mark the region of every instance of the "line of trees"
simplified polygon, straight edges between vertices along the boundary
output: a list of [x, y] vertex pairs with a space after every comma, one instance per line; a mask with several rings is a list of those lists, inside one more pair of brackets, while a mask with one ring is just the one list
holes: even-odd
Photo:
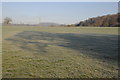
[[[92, 18], [88, 18], [90, 19], [83, 21], [81, 21], [77, 24], [75, 24], [67, 25], [69, 27], [75, 26], [73, 27], [82, 26], [89, 26], [102, 27], [120, 27], [120, 13], [115, 14], [111, 15], [100, 16]], [[12, 23], [12, 19], [8, 17], [7, 17], [5, 18], [4, 19], [3, 24], [11, 24]]]
[[82, 21], [81, 21], [77, 24], [74, 25], [77, 26], [90, 26], [103, 27], [118, 27], [116, 26], [120, 27], [120, 13], [116, 14], [103, 16], [99, 16], [94, 18], [89, 18], [88, 20]]

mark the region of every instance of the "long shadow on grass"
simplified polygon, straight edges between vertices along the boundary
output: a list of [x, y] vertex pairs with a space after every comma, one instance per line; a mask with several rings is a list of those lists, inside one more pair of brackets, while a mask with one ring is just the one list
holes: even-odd
[[104, 60], [111, 61], [111, 60], [117, 62], [118, 50], [118, 36], [116, 35], [105, 35], [89, 34], [81, 34], [65, 33], [67, 34], [59, 33], [50, 33], [46, 32], [30, 31], [26, 31], [19, 33], [12, 38], [6, 39], [12, 41], [16, 44], [19, 44], [22, 49], [34, 52], [41, 53], [46, 53], [46, 49], [45, 48], [49, 45], [55, 45], [68, 48], [76, 50], [81, 52], [89, 56], [100, 59]]

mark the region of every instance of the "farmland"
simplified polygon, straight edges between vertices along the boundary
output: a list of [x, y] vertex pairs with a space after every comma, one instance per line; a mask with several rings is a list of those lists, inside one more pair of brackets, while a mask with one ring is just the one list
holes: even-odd
[[114, 78], [118, 77], [118, 59], [117, 61], [118, 52], [117, 54], [118, 48], [118, 28], [116, 27], [38, 27], [18, 26], [20, 27], [14, 26], [3, 26], [2, 33], [2, 69], [2, 77], [5, 78], [109, 78], [114, 77]]

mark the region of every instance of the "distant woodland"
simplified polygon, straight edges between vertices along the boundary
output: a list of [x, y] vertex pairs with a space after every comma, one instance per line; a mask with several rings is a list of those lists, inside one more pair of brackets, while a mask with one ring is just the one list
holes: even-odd
[[120, 27], [120, 13], [116, 14], [109, 15], [101, 16], [100, 16], [92, 18], [88, 18], [90, 19], [84, 21], [80, 21], [80, 22], [76, 24], [72, 24], [72, 25], [77, 26], [88, 26], [101, 27]]
[[67, 25], [63, 24], [51, 23], [45, 23], [30, 25], [32, 24], [13, 24], [13, 22], [11, 18], [7, 17], [4, 19], [3, 25], [15, 25], [20, 26], [18, 25], [23, 26], [57, 26], [72, 27], [82, 27], [80, 26], [85, 27], [87, 26], [92, 27], [120, 27], [120, 13], [115, 14], [107, 15], [95, 17], [87, 19], [88, 20], [80, 21], [79, 23]]

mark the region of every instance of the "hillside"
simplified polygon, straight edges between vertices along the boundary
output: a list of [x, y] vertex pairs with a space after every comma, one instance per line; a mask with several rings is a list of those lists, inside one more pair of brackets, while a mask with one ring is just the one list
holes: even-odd
[[90, 26], [103, 27], [115, 27], [119, 26], [120, 28], [120, 20], [118, 16], [119, 15], [120, 15], [120, 14], [113, 14], [112, 15], [98, 16], [99, 17], [90, 18], [84, 21], [80, 21], [77, 25], [76, 23], [75, 26]]

